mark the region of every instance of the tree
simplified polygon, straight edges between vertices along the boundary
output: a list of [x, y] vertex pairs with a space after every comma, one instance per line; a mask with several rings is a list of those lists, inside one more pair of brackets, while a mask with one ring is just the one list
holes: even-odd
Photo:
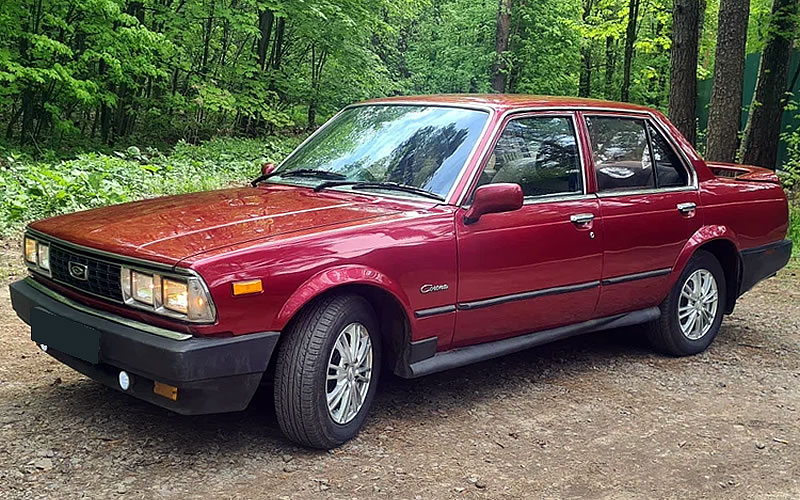
[[508, 75], [508, 69], [506, 61], [510, 32], [511, 20], [512, 0], [498, 0], [498, 7], [496, 25], [495, 50], [495, 60], [492, 69], [491, 87], [494, 92], [505, 92]]
[[[584, 97], [590, 97], [592, 90], [592, 39], [586, 39], [581, 50], [582, 54], [582, 69], [580, 77], [579, 90], [579, 96]], [[593, 0], [583, 0], [583, 8], [582, 19], [583, 23], [587, 23], [592, 12]]]
[[674, 0], [673, 7], [673, 27], [670, 72], [669, 110], [669, 116], [674, 125], [678, 128], [688, 141], [694, 144], [696, 136], [697, 69], [698, 53], [698, 42], [699, 4], [698, 0]]
[[776, 167], [781, 120], [784, 107], [784, 96], [787, 82], [791, 49], [795, 34], [799, 2], [795, 0], [774, 0], [768, 30], [767, 42], [761, 57], [755, 94], [750, 108], [746, 127], [740, 150], [740, 158], [743, 163], [756, 165], [773, 169]]
[[626, 30], [624, 54], [623, 73], [623, 80], [621, 92], [621, 100], [625, 102], [629, 101], [630, 97], [630, 83], [634, 46], [636, 40], [637, 30], [637, 23], [639, 15], [640, 0], [629, 0], [628, 17]]
[[738, 134], [740, 129], [746, 42], [750, 0], [725, 0], [720, 5], [717, 41], [712, 92], [710, 101], [707, 134], [706, 158], [714, 161], [731, 162], [735, 160], [738, 142]]

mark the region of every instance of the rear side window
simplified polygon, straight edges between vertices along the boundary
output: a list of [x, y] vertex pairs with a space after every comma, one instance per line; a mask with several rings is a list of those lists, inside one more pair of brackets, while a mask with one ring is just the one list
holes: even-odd
[[579, 193], [583, 194], [583, 183], [576, 136], [571, 117], [557, 116], [516, 118], [509, 122], [503, 131], [481, 175], [478, 185], [493, 183], [515, 183], [521, 186], [525, 197], [555, 196]]
[[586, 118], [590, 139], [592, 146], [595, 169], [599, 191], [616, 191], [655, 188], [656, 184], [648, 144], [646, 125], [643, 119], [594, 116]]
[[688, 173], [684, 167], [678, 155], [661, 133], [648, 123], [648, 127], [650, 135], [654, 159], [655, 159], [657, 184], [659, 188], [674, 187], [680, 187], [688, 185]]

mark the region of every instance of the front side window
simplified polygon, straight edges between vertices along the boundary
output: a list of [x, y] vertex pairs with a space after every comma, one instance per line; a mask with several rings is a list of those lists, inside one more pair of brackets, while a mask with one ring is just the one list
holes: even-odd
[[493, 183], [515, 183], [521, 186], [525, 197], [555, 196], [579, 193], [583, 194], [583, 182], [575, 132], [571, 117], [556, 116], [520, 118], [510, 121], [503, 131], [479, 178], [478, 185]]
[[594, 116], [586, 119], [590, 140], [592, 145], [594, 165], [597, 179], [598, 191], [621, 191], [656, 188], [655, 178], [650, 157], [645, 121], [641, 119]]
[[340, 182], [340, 189], [372, 189], [366, 184], [399, 184], [423, 190], [443, 198], [448, 194], [480, 136], [488, 116], [486, 112], [460, 108], [418, 105], [365, 105], [346, 109], [288, 158], [270, 179], [292, 184], [315, 185], [325, 180]]

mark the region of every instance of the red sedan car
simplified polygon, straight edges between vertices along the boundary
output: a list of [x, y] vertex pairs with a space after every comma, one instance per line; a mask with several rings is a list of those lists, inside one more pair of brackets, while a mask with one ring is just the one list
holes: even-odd
[[382, 370], [412, 378], [487, 359], [577, 334], [637, 324], [659, 350], [677, 356], [699, 353], [709, 346], [740, 295], [787, 264], [792, 249], [787, 234], [787, 200], [773, 172], [753, 167], [706, 163], [659, 111], [628, 104], [536, 96], [466, 95], [379, 99], [347, 107], [316, 132], [274, 170], [267, 168], [252, 186], [147, 200], [46, 219], [31, 224], [25, 235], [24, 252], [31, 276], [10, 285], [14, 309], [31, 327], [32, 340], [57, 359], [96, 380], [184, 415], [245, 409], [260, 383], [273, 383], [278, 422], [289, 439], [312, 447], [331, 448], [353, 437], [365, 422]]

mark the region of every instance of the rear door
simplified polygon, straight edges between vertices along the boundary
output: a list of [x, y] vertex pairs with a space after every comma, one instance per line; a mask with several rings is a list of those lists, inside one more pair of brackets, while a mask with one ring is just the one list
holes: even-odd
[[466, 226], [463, 221], [464, 208], [457, 214], [456, 227], [458, 242], [458, 309], [453, 347], [489, 341], [589, 319], [598, 300], [602, 253], [599, 225], [599, 206], [596, 196], [586, 194], [585, 168], [576, 132], [576, 116], [571, 113], [542, 113], [517, 116], [507, 119], [490, 155], [484, 159], [478, 185], [493, 183], [516, 183], [521, 185], [525, 196], [524, 206], [517, 211], [484, 215], [475, 223]]
[[591, 144], [591, 159], [594, 170], [604, 233], [603, 265], [600, 297], [595, 316], [601, 317], [657, 305], [668, 292], [668, 276], [681, 250], [689, 238], [701, 225], [696, 209], [699, 199], [693, 172], [655, 120], [650, 115], [602, 114], [585, 114], [583, 122]]

